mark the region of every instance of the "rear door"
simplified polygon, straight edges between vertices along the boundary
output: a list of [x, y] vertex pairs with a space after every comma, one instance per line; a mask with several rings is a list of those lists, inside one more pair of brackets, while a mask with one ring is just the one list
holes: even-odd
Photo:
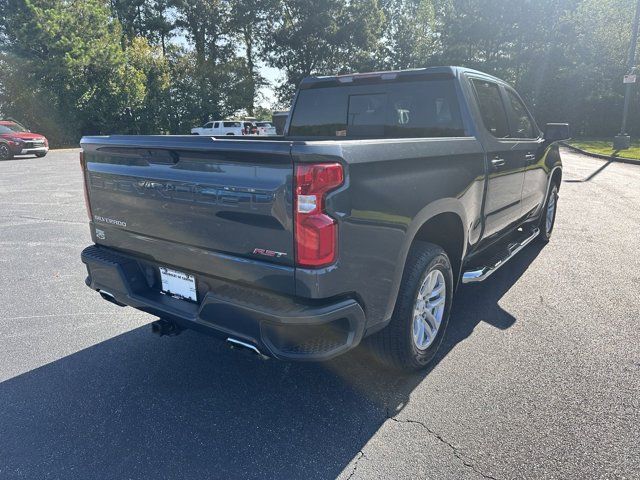
[[498, 83], [481, 78], [470, 78], [476, 96], [478, 109], [481, 117], [483, 130], [482, 135], [487, 157], [489, 169], [484, 211], [485, 223], [484, 236], [489, 237], [502, 231], [520, 220], [522, 213], [521, 199], [524, 176], [525, 160], [520, 151], [514, 151], [508, 117], [508, 111], [505, 104], [501, 87]]
[[226, 135], [242, 135], [243, 126], [241, 122], [227, 121], [223, 121], [225, 122], [221, 122], [222, 132], [221, 134]]
[[525, 165], [524, 179], [522, 193], [522, 214], [527, 215], [535, 212], [540, 204], [544, 201], [548, 178], [546, 173], [542, 147], [543, 139], [540, 131], [524, 103], [514, 89], [504, 86], [505, 101], [509, 114], [511, 135], [514, 141], [512, 152], [520, 156]]

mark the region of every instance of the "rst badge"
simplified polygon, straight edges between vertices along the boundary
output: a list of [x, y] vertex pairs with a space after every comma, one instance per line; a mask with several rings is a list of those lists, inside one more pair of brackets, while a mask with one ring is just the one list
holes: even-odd
[[255, 248], [252, 253], [255, 255], [259, 255], [264, 256], [275, 258], [281, 258], [287, 256], [287, 253], [279, 252], [271, 250], [259, 248]]

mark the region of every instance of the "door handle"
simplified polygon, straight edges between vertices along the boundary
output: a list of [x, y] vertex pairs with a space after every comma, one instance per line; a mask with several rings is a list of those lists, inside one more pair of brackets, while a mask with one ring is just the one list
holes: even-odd
[[536, 161], [536, 155], [531, 153], [527, 153], [525, 156], [525, 161], [526, 159], [527, 163], [532, 163]]
[[501, 167], [505, 165], [506, 163], [506, 161], [502, 158], [496, 157], [491, 160], [492, 167], [496, 169]]

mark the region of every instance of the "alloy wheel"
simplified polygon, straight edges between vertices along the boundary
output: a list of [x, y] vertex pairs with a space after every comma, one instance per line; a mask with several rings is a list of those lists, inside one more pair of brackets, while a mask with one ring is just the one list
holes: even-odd
[[418, 291], [417, 297], [414, 305], [412, 334], [414, 345], [420, 350], [426, 350], [434, 341], [440, 328], [443, 317], [446, 304], [446, 285], [443, 273], [439, 269], [434, 269], [426, 275]]

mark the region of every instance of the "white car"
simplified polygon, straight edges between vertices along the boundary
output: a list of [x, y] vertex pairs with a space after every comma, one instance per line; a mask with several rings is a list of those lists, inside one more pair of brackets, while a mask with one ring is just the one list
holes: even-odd
[[244, 133], [242, 122], [238, 121], [227, 121], [220, 120], [216, 121], [212, 121], [205, 124], [204, 126], [191, 129], [191, 135], [205, 135], [209, 136], [220, 135], [243, 135]]
[[276, 129], [274, 125], [272, 123], [264, 121], [256, 121], [255, 124], [257, 128], [257, 134], [260, 135], [267, 135], [272, 136], [277, 135]]

